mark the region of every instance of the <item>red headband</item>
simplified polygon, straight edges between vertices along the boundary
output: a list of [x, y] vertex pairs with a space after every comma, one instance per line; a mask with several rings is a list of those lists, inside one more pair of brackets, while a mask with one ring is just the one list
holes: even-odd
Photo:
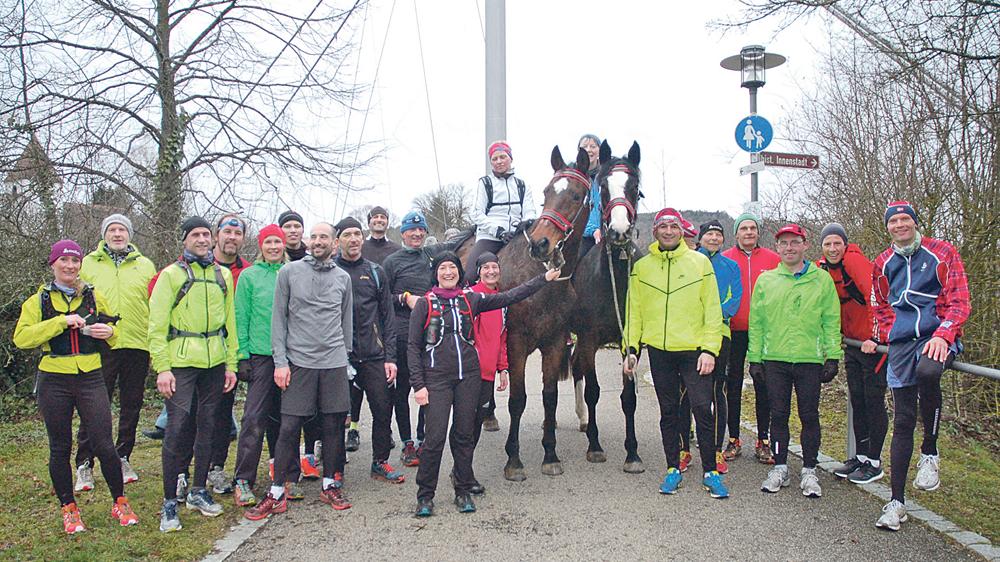
[[491, 159], [496, 151], [500, 151], [505, 152], [508, 156], [512, 158], [512, 152], [511, 148], [508, 144], [504, 142], [498, 141], [490, 145], [488, 149], [488, 154]]

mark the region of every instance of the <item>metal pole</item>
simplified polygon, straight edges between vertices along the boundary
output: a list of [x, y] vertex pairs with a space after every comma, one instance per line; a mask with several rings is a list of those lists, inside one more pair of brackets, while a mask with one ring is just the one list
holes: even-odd
[[[486, 0], [485, 5], [485, 147], [495, 140], [506, 139], [506, 66], [505, 33], [505, 0]], [[487, 155], [486, 172], [490, 170], [489, 160]]]
[[[753, 210], [756, 214], [760, 212], [756, 209], [756, 204], [758, 201], [758, 172], [751, 172], [751, 202], [754, 208]], [[750, 96], [750, 115], [757, 115], [757, 88], [749, 88]], [[757, 161], [758, 155], [756, 154], [751, 154], [751, 165]]]

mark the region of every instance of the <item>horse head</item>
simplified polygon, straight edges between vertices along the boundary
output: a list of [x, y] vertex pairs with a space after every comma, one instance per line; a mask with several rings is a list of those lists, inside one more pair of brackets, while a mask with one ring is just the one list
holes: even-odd
[[576, 162], [568, 165], [564, 161], [558, 146], [554, 146], [551, 156], [551, 164], [555, 173], [545, 189], [543, 209], [528, 235], [531, 257], [544, 261], [551, 267], [561, 267], [565, 261], [561, 250], [566, 241], [576, 230], [584, 227], [590, 208], [590, 180], [587, 174], [589, 159], [586, 151], [580, 148], [577, 155]]
[[639, 164], [640, 158], [640, 149], [637, 141], [633, 143], [627, 155], [623, 157], [613, 157], [608, 143], [605, 139], [601, 144], [599, 153], [600, 167], [597, 178], [601, 189], [602, 220], [608, 243], [617, 248], [628, 245], [633, 237], [636, 223], [638, 202], [641, 197]]

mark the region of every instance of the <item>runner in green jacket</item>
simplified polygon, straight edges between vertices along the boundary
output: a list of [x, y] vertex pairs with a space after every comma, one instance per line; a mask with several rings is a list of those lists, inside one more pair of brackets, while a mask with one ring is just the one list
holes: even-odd
[[820, 497], [822, 493], [815, 471], [821, 435], [819, 416], [820, 385], [835, 378], [842, 355], [840, 327], [840, 303], [833, 280], [827, 272], [803, 258], [808, 247], [805, 230], [800, 225], [790, 224], [776, 232], [777, 248], [782, 263], [776, 268], [762, 273], [756, 283], [750, 306], [748, 361], [756, 375], [763, 375], [767, 385], [771, 416], [771, 434], [775, 464], [762, 484], [762, 491], [775, 493], [790, 483], [787, 464], [791, 394], [794, 386], [802, 429], [803, 466], [800, 484], [803, 496]]

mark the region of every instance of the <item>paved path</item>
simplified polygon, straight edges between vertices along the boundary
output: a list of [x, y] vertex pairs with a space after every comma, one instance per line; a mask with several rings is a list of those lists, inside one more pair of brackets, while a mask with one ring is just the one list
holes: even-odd
[[[604, 373], [599, 413], [607, 464], [591, 464], [585, 461], [586, 437], [577, 431], [571, 383], [561, 383], [557, 439], [566, 474], [554, 478], [542, 475], [540, 376], [529, 376], [529, 400], [522, 427], [522, 456], [529, 479], [522, 483], [506, 482], [502, 476], [506, 430], [506, 393], [497, 396], [502, 432], [485, 434], [476, 455], [476, 473], [489, 492], [477, 502], [477, 514], [459, 514], [451, 507], [447, 476], [452, 462], [446, 448], [435, 516], [424, 520], [412, 516], [415, 500], [414, 469], [405, 469], [408, 481], [400, 487], [373, 481], [367, 475], [370, 444], [364, 442], [347, 469], [347, 491], [355, 507], [345, 512], [335, 512], [317, 500], [318, 483], [306, 483], [307, 499], [291, 505], [288, 513], [275, 517], [229, 558], [235, 560], [427, 559], [440, 560], [608, 559], [675, 560], [701, 558], [749, 560], [964, 560], [973, 558], [926, 527], [912, 521], [895, 534], [874, 529], [881, 502], [852, 485], [822, 474], [823, 499], [807, 499], [798, 492], [796, 475], [792, 486], [773, 496], [758, 491], [767, 468], [754, 462], [751, 449], [733, 464], [727, 479], [732, 498], [714, 501], [701, 488], [697, 457], [677, 496], [663, 496], [656, 492], [666, 466], [659, 442], [657, 409], [652, 387], [643, 386], [637, 413], [637, 433], [647, 472], [636, 476], [622, 472], [624, 432], [618, 397], [621, 389], [617, 351], [599, 354], [598, 369]], [[538, 354], [529, 359], [528, 373], [539, 373]], [[795, 476], [802, 463], [793, 458], [791, 466]]]

